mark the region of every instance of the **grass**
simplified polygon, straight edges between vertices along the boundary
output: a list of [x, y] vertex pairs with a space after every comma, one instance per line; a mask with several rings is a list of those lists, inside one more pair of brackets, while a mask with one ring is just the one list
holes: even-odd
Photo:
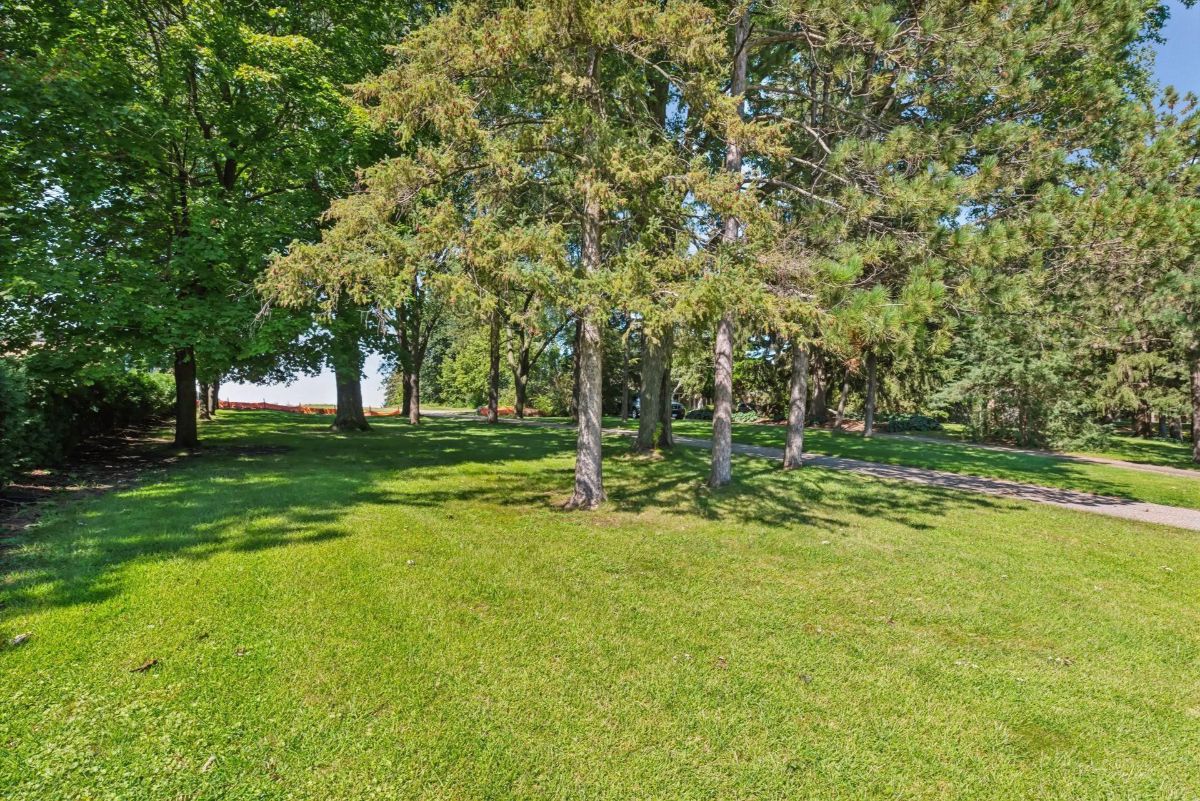
[[[861, 435], [821, 429], [810, 429], [805, 432], [805, 451], [816, 454], [847, 457], [882, 463], [938, 469], [956, 473], [1003, 479], [1200, 510], [1200, 470], [1194, 478], [1136, 471], [1121, 467], [1073, 461], [1053, 456], [973, 447], [949, 440], [943, 443], [896, 436], [879, 436], [865, 440]], [[779, 425], [733, 424], [733, 440], [740, 443], [782, 448], [786, 438], [786, 428]], [[673, 422], [673, 429], [679, 436], [711, 438], [711, 422], [685, 420]], [[606, 425], [620, 427], [619, 418], [605, 418]], [[636, 421], [630, 420], [627, 426], [636, 428]]]
[[1191, 443], [1160, 439], [1148, 439], [1131, 436], [1118, 435], [1111, 437], [1109, 446], [1086, 455], [1093, 455], [1133, 462], [1197, 470], [1200, 476], [1200, 467], [1193, 461]]
[[[1200, 467], [1193, 460], [1191, 441], [1177, 441], [1156, 438], [1150, 439], [1128, 435], [1110, 434], [1108, 446], [1096, 449], [1067, 451], [1067, 455], [1095, 456], [1131, 462], [1196, 470], [1200, 476]], [[962, 441], [967, 439], [966, 427], [961, 424], [946, 423], [941, 432], [913, 432], [920, 436]]]
[[319, 419], [260, 412], [224, 413], [203, 429], [208, 451], [128, 489], [64, 505], [7, 547], [0, 636], [33, 632], [24, 646], [0, 646], [0, 794], [9, 799], [354, 799], [1097, 798], [1194, 799], [1200, 792], [1200, 542], [1194, 533], [812, 469], [784, 475], [767, 460], [737, 460], [737, 483], [716, 494], [704, 489], [705, 454], [683, 450], [660, 459], [631, 458], [623, 441], [606, 443], [607, 506], [593, 515], [561, 512], [571, 482], [572, 432], [439, 421], [414, 429], [397, 420], [379, 420], [366, 435], [331, 435]]

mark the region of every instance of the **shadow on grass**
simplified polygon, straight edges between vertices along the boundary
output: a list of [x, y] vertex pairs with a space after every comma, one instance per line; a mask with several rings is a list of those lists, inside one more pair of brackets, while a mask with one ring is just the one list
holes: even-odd
[[[20, 537], [1, 556], [5, 580], [0, 592], [8, 611], [27, 611], [105, 601], [123, 591], [123, 566], [146, 561], [173, 559], [204, 560], [222, 553], [251, 553], [274, 548], [317, 545], [356, 535], [345, 519], [348, 509], [364, 504], [443, 508], [458, 504], [513, 507], [571, 515], [558, 507], [571, 491], [574, 431], [487, 425], [470, 421], [432, 421], [416, 429], [396, 420], [376, 424], [373, 431], [354, 436], [329, 433], [324, 424], [279, 413], [241, 412], [206, 427], [205, 434], [214, 447], [173, 467], [162, 480], [70, 505]], [[639, 513], [645, 511], [772, 526], [808, 525], [834, 531], [863, 518], [887, 519], [918, 529], [931, 529], [931, 520], [953, 509], [998, 507], [986, 498], [919, 487], [894, 487], [812, 467], [784, 475], [775, 462], [738, 457], [734, 485], [715, 492], [706, 487], [707, 459], [705, 453], [681, 448], [663, 458], [632, 457], [626, 441], [606, 440], [607, 512]]]
[[[885, 464], [909, 466], [988, 478], [996, 478], [1046, 487], [1053, 487], [1132, 500], [1140, 500], [1136, 492], [1118, 479], [1121, 468], [1101, 466], [1059, 457], [973, 447], [948, 441], [944, 444], [905, 439], [895, 436], [867, 439], [855, 434], [818, 429], [806, 432], [805, 443], [806, 451], [815, 454], [849, 458]], [[734, 425], [733, 438], [735, 442], [766, 447], [782, 448], [787, 432], [782, 426], [756, 425]], [[711, 436], [711, 424], [688, 421], [676, 425], [676, 433], [681, 436], [707, 438]], [[1108, 471], [1112, 471], [1112, 480], [1102, 477]]]

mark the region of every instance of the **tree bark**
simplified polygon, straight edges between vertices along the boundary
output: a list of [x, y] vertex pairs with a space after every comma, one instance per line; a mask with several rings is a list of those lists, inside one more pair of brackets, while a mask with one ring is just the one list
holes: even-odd
[[624, 424], [628, 420], [630, 404], [630, 394], [629, 389], [630, 367], [629, 351], [630, 345], [630, 336], [632, 332], [630, 328], [627, 314], [627, 327], [625, 335], [623, 339], [622, 358], [622, 377], [621, 381], [622, 389], [620, 414], [621, 422]]
[[419, 370], [413, 370], [407, 377], [406, 387], [409, 398], [409, 411], [408, 416], [410, 424], [415, 425], [420, 425], [420, 374]]
[[874, 432], [876, 396], [877, 388], [877, 360], [874, 351], [869, 351], [866, 355], [866, 365], [867, 377], [866, 398], [864, 412], [864, 424], [863, 437], [871, 437]]
[[815, 424], [820, 425], [824, 424], [828, 416], [829, 374], [828, 361], [821, 351], [815, 349], [809, 354], [812, 388], [812, 418]]
[[848, 368], [843, 371], [843, 378], [840, 389], [837, 408], [834, 425], [836, 429], [841, 429], [844, 423], [845, 411], [847, 401], [850, 389], [850, 374]]
[[360, 370], [347, 365], [339, 369], [335, 367], [335, 377], [337, 384], [337, 407], [334, 422], [329, 427], [333, 430], [343, 432], [369, 430], [362, 404], [361, 383], [361, 375]]
[[[351, 322], [343, 320], [334, 320], [332, 356], [337, 392], [337, 406], [334, 420], [330, 427], [334, 431], [366, 431], [370, 428], [366, 420], [362, 402], [361, 383], [363, 358], [360, 347], [358, 331]], [[340, 317], [352, 312], [341, 312]]]
[[662, 376], [660, 392], [662, 417], [657, 443], [659, 449], [671, 449], [674, 444], [672, 425], [673, 421], [673, 387], [671, 373], [671, 367], [673, 351], [674, 330], [673, 326], [668, 328], [663, 337], [661, 362], [662, 368]]
[[[579, 313], [579, 348], [576, 359], [579, 379], [577, 384], [578, 405], [577, 447], [574, 490], [566, 505], [567, 509], [595, 509], [604, 499], [602, 468], [602, 340], [594, 309], [586, 308]], [[599, 270], [601, 263], [600, 243], [601, 209], [598, 198], [590, 196], [586, 198], [582, 222], [582, 263], [585, 273], [593, 273]]]
[[498, 420], [499, 383], [500, 367], [500, 311], [498, 307], [491, 311], [489, 338], [489, 364], [487, 410], [487, 423], [496, 424]]
[[1200, 350], [1192, 355], [1191, 374], [1192, 427], [1193, 453], [1193, 461], [1200, 465]]
[[[513, 375], [515, 399], [515, 413], [518, 418], [524, 419], [528, 393], [528, 382], [531, 369], [530, 344], [528, 335], [523, 331], [514, 330], [510, 339], [509, 354], [510, 365]], [[513, 341], [519, 342], [514, 354]]]
[[639, 396], [639, 411], [638, 432], [634, 446], [634, 451], [644, 453], [654, 450], [655, 438], [662, 407], [661, 397], [663, 365], [663, 341], [651, 327], [644, 327], [641, 378]]
[[412, 405], [412, 382], [413, 372], [402, 366], [401, 371], [402, 379], [401, 416], [410, 416]]
[[784, 469], [792, 469], [801, 467], [803, 463], [803, 440], [805, 424], [808, 389], [809, 356], [806, 348], [798, 343], [794, 343], [792, 349], [790, 396], [788, 416], [788, 426], [784, 459]]
[[215, 417], [219, 409], [221, 380], [219, 376], [212, 380], [209, 386], [208, 401], [210, 416]]
[[201, 383], [199, 386], [199, 401], [198, 406], [200, 419], [209, 422], [212, 418], [209, 400], [211, 389], [210, 383]]
[[582, 322], [580, 318], [576, 318], [572, 358], [573, 379], [572, 400], [570, 412], [573, 422], [578, 422], [579, 418], [580, 386], [580, 368], [581, 360], [580, 353], [582, 346]]
[[194, 350], [191, 346], [175, 350], [173, 368], [176, 392], [175, 411], [175, 433], [174, 442], [176, 446], [189, 448], [198, 446], [196, 368]]
[[715, 370], [714, 383], [714, 404], [711, 467], [709, 483], [713, 488], [728, 485], [732, 481], [731, 466], [732, 446], [731, 435], [733, 322], [731, 313], [725, 313], [719, 320], [714, 351]]
[[[727, 309], [721, 316], [718, 325], [714, 349], [714, 406], [711, 463], [709, 486], [720, 487], [729, 484], [732, 479], [731, 466], [732, 444], [731, 438], [732, 386], [733, 312]], [[739, 19], [735, 29], [730, 94], [738, 103], [739, 115], [743, 114], [748, 60], [748, 41], [751, 23], [748, 5]], [[728, 172], [741, 178], [743, 159], [740, 143], [731, 137], [726, 145], [724, 166]], [[740, 237], [740, 222], [734, 215], [728, 215], [723, 223], [722, 239], [727, 248]]]

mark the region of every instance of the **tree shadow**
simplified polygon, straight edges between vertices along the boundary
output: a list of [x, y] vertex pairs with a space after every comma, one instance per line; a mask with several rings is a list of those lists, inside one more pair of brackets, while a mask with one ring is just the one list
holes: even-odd
[[[559, 508], [571, 490], [574, 431], [454, 420], [432, 421], [415, 428], [402, 421], [373, 421], [374, 431], [356, 435], [332, 434], [322, 424], [276, 412], [227, 413], [205, 431], [212, 446], [137, 485], [64, 505], [40, 525], [22, 533], [0, 557], [6, 580], [0, 592], [7, 610], [27, 612], [101, 602], [124, 592], [124, 566], [164, 559], [206, 560], [223, 553], [251, 553], [277, 548], [315, 546], [357, 535], [347, 513], [357, 505], [376, 504], [446, 509], [454, 504], [515, 507], [575, 515]], [[603, 513], [655, 514], [770, 526], [811, 526], [832, 532], [873, 517], [925, 531], [950, 510], [1003, 508], [991, 498], [916, 486], [897, 486], [814, 468], [784, 473], [774, 461], [735, 456], [735, 483], [716, 492], [706, 487], [707, 453], [682, 447], [660, 458], [634, 456], [625, 440], [612, 436], [605, 441], [605, 466], [609, 497]]]

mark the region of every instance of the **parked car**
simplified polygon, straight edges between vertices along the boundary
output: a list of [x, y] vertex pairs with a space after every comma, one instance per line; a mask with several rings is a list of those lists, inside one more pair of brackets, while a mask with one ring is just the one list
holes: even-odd
[[[678, 420], [685, 419], [686, 411], [683, 405], [678, 402], [672, 401], [671, 406], [671, 415], [673, 419]], [[630, 416], [635, 419], [640, 418], [640, 398], [634, 398], [631, 405]]]

